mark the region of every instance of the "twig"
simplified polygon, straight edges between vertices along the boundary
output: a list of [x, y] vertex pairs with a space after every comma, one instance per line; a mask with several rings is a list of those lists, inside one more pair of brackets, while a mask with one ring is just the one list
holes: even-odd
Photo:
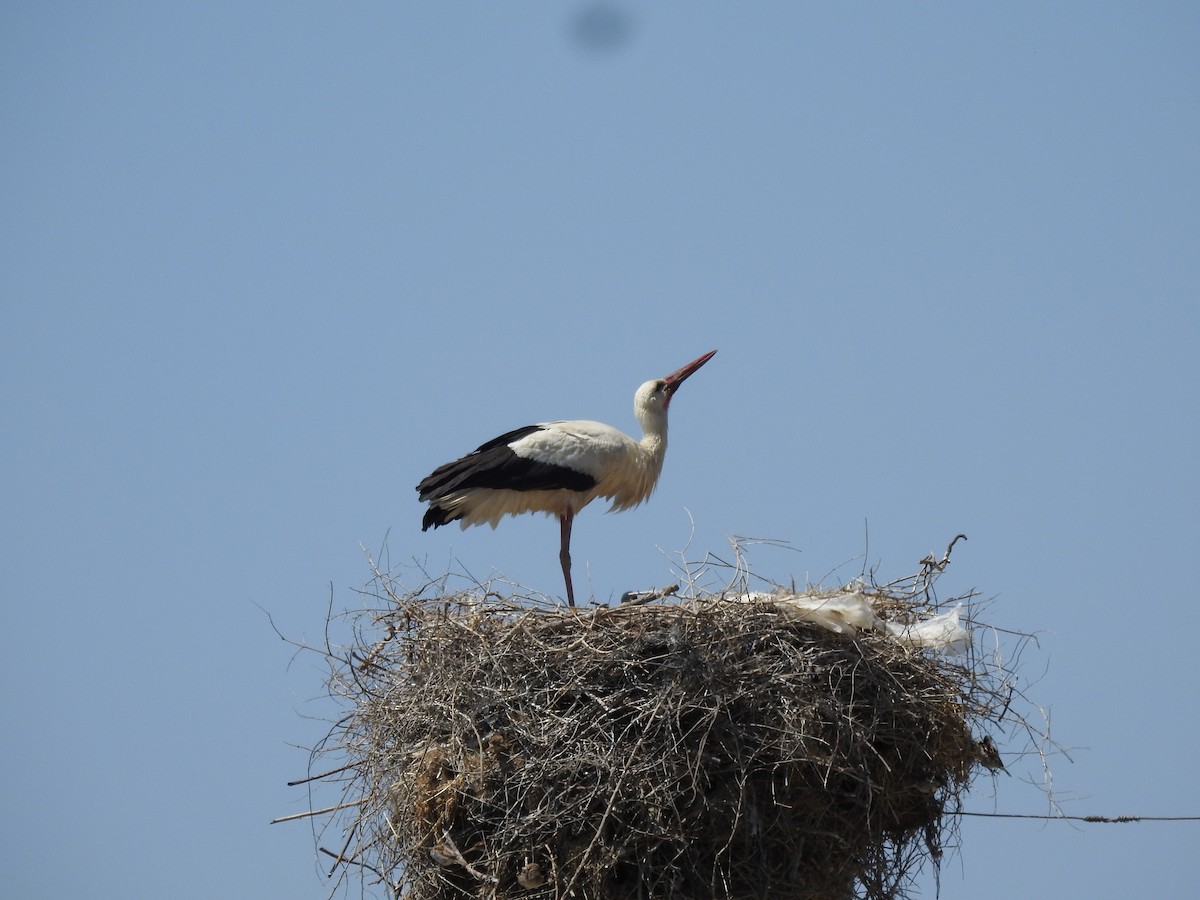
[[670, 596], [676, 595], [680, 587], [677, 583], [661, 588], [653, 589], [646, 591], [634, 591], [626, 592], [620, 599], [621, 604], [629, 606], [644, 604]]
[[287, 786], [292, 787], [327, 778], [333, 775], [339, 774], [345, 771], [356, 768], [359, 764], [358, 762], [352, 762], [328, 771], [287, 782]]
[[960, 540], [968, 540], [967, 535], [960, 533], [953, 538], [948, 545], [943, 556], [940, 560], [936, 559], [932, 553], [920, 560], [920, 564], [923, 568], [921, 577], [927, 577], [935, 571], [939, 573], [943, 572], [950, 562], [950, 556], [954, 546]]
[[435, 853], [448, 858], [459, 864], [462, 868], [479, 881], [498, 883], [498, 878], [487, 874], [472, 866], [464, 857], [448, 831], [443, 834], [442, 840], [431, 850], [431, 854]]
[[356, 865], [363, 869], [371, 872], [378, 876], [381, 882], [386, 880], [381, 872], [374, 867], [360, 860], [353, 858], [341, 858], [336, 854], [324, 847], [318, 847], [317, 851], [333, 858], [340, 858], [342, 863]]
[[276, 824], [336, 812], [341, 810], [355, 807], [360, 805], [364, 802], [365, 798], [361, 798], [356, 800], [350, 801], [321, 809], [308, 811], [281, 817], [271, 820], [270, 824]]
[[354, 862], [353, 858], [347, 859], [346, 853], [357, 832], [362, 820], [360, 819], [351, 827], [347, 830], [347, 836], [345, 841], [341, 850], [335, 858], [334, 862], [327, 873], [327, 877], [331, 877], [339, 865], [346, 862]]

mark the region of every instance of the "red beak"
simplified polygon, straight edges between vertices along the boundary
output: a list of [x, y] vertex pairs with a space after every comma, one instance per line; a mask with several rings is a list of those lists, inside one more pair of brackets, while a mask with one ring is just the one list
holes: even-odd
[[668, 401], [681, 384], [714, 356], [717, 351], [714, 349], [670, 374], [665, 376], [663, 380], [666, 384], [666, 390]]

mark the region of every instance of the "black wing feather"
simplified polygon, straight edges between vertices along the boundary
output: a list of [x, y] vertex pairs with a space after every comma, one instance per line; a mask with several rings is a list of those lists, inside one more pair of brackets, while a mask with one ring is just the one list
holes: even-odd
[[519, 428], [488, 441], [468, 455], [439, 467], [417, 485], [420, 501], [431, 504], [424, 517], [423, 530], [442, 525], [462, 516], [461, 512], [452, 519], [450, 511], [438, 507], [438, 499], [472, 489], [503, 489], [519, 491], [552, 490], [588, 491], [598, 483], [593, 476], [565, 467], [521, 457], [512, 451], [510, 444], [530, 434], [543, 430], [543, 426], [533, 425]]

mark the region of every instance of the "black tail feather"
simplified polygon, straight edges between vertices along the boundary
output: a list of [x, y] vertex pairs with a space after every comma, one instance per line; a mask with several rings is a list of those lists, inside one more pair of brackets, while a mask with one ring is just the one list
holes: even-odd
[[437, 528], [455, 521], [463, 517], [463, 513], [454, 514], [449, 510], [437, 505], [436, 502], [431, 504], [424, 514], [422, 522], [422, 531], [426, 531], [432, 528]]

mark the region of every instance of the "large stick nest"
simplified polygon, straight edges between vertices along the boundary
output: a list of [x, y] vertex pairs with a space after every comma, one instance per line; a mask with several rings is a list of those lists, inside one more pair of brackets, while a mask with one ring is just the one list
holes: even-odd
[[[335, 655], [331, 689], [351, 707], [320, 749], [345, 763], [323, 778], [341, 781], [347, 800], [333, 812], [345, 831], [335, 863], [412, 900], [463, 898], [772, 898], [778, 900], [883, 899], [902, 896], [916, 866], [938, 857], [973, 775], [999, 765], [989, 736], [1009, 704], [1008, 673], [971, 652], [952, 656], [916, 648], [881, 629], [831, 628], [788, 614], [787, 596], [701, 594], [605, 608], [566, 609], [533, 599], [425, 589], [405, 594], [379, 573], [371, 594], [387, 607], [357, 614], [357, 644]], [[866, 598], [882, 620], [909, 624], [930, 614], [930, 570], [898, 587], [844, 588]]]

